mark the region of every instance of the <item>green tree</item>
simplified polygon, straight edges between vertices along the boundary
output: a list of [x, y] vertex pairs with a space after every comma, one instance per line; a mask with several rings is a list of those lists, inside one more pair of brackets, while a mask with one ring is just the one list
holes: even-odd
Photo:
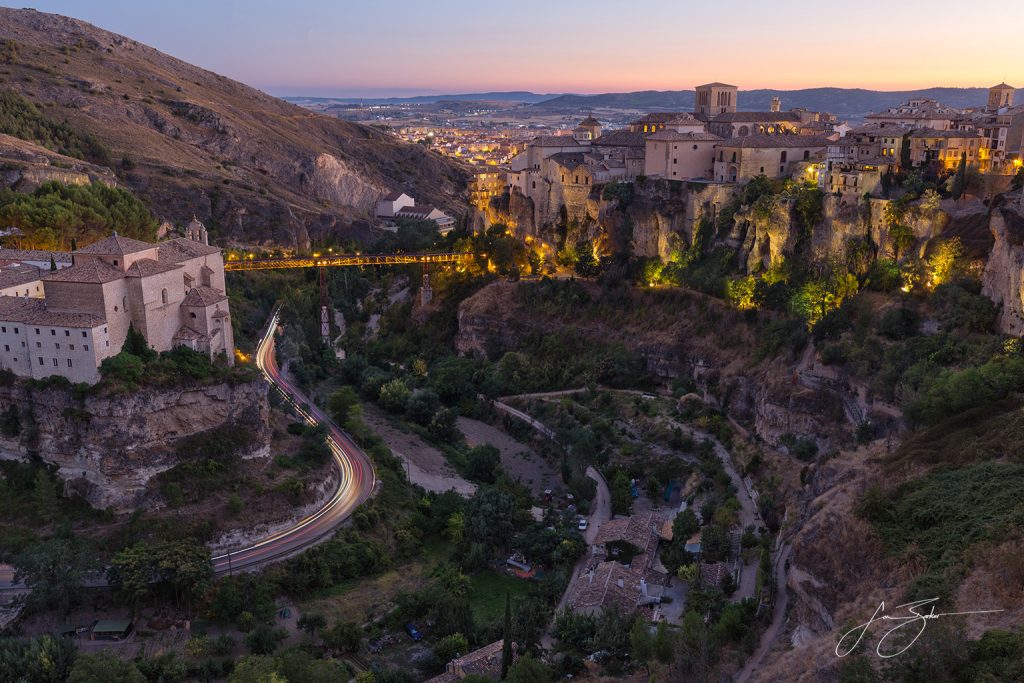
[[358, 651], [363, 635], [363, 631], [358, 625], [351, 622], [343, 621], [339, 621], [330, 629], [324, 632], [322, 637], [325, 645], [329, 648], [339, 653], [353, 653]]
[[59, 638], [49, 635], [43, 635], [32, 638], [0, 638], [0, 681], [7, 683], [64, 683], [75, 660], [76, 650], [74, 642], [66, 638]]
[[500, 464], [500, 451], [491, 444], [481, 444], [470, 449], [466, 455], [466, 477], [472, 481], [485, 484], [491, 484], [495, 482]]
[[653, 657], [653, 642], [650, 631], [650, 627], [643, 617], [638, 616], [634, 621], [629, 636], [630, 646], [632, 658], [635, 661], [646, 666]]
[[489, 549], [508, 551], [515, 531], [516, 504], [512, 496], [502, 490], [489, 486], [482, 486], [466, 504], [464, 530], [466, 540], [472, 543], [479, 543]]
[[513, 634], [512, 627], [510, 593], [506, 590], [506, 596], [504, 617], [503, 638], [501, 666], [501, 680], [507, 679], [513, 656], [512, 643]]
[[669, 630], [666, 622], [662, 621], [658, 623], [652, 646], [652, 651], [655, 659], [662, 664], [669, 664], [674, 658], [676, 645], [674, 633]]
[[548, 666], [529, 655], [524, 655], [518, 659], [518, 661], [508, 669], [507, 674], [502, 677], [508, 683], [551, 683], [554, 679], [554, 674]]
[[278, 663], [276, 659], [269, 656], [251, 655], [240, 658], [236, 663], [233, 670], [228, 679], [229, 683], [289, 683], [277, 670]]
[[334, 422], [343, 427], [347, 422], [353, 408], [359, 404], [359, 399], [358, 395], [353, 387], [346, 385], [333, 392], [329, 397], [327, 403], [327, 407]]
[[66, 529], [53, 538], [29, 545], [14, 561], [16, 580], [24, 582], [32, 590], [27, 599], [28, 605], [37, 609], [57, 609], [66, 616], [82, 597], [82, 590], [87, 573], [99, 566], [93, 548]]
[[400, 413], [404, 411], [407, 403], [411, 395], [411, 391], [402, 379], [394, 379], [384, 384], [380, 389], [379, 400], [382, 407], [391, 412]]
[[150, 347], [143, 334], [137, 331], [131, 323], [130, 323], [126, 337], [122, 347], [122, 351], [133, 355], [141, 359], [145, 362], [151, 361], [157, 357], [157, 352]]
[[708, 635], [703, 617], [698, 612], [691, 610], [685, 613], [682, 622], [678, 642], [679, 664], [681, 669], [687, 676], [687, 680], [700, 681], [707, 681], [710, 655]]
[[729, 535], [725, 529], [717, 525], [712, 524], [704, 527], [701, 536], [701, 552], [703, 559], [709, 562], [722, 561], [727, 557], [730, 547]]
[[633, 500], [631, 492], [631, 485], [629, 476], [622, 470], [618, 470], [614, 474], [610, 483], [610, 490], [613, 514], [618, 515], [629, 515], [632, 508]]
[[446, 663], [456, 658], [469, 652], [469, 645], [465, 636], [461, 633], [454, 633], [438, 640], [433, 647], [433, 651], [439, 662]]
[[966, 159], [966, 152], [962, 152], [960, 158], [957, 171], [953, 183], [951, 195], [954, 200], [958, 200], [963, 196], [966, 186], [966, 170], [967, 166]]
[[284, 628], [275, 627], [265, 624], [260, 624], [245, 636], [245, 644], [253, 654], [260, 655], [269, 655], [274, 653], [278, 646], [287, 636], [287, 632]]
[[110, 683], [114, 681], [121, 683], [146, 683], [146, 679], [134, 663], [122, 660], [109, 650], [105, 650], [94, 654], [82, 654], [77, 657], [68, 675], [67, 683]]

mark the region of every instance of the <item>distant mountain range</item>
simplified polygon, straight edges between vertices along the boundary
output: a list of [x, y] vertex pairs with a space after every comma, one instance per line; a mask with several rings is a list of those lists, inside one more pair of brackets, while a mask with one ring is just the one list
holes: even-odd
[[[537, 112], [574, 113], [600, 109], [612, 109], [646, 111], [691, 111], [694, 105], [694, 90], [643, 91], [586, 95], [574, 94], [540, 94], [524, 91], [472, 93], [407, 97], [363, 98], [283, 97], [292, 103], [430, 104], [445, 100], [468, 101], [498, 101], [528, 105]], [[867, 114], [898, 104], [914, 97], [927, 97], [957, 108], [984, 105], [987, 99], [987, 88], [980, 87], [964, 88], [938, 87], [917, 90], [881, 91], [856, 88], [824, 87], [794, 90], [757, 89], [738, 91], [738, 106], [741, 111], [768, 111], [773, 96], [780, 96], [784, 110], [797, 107], [834, 113], [841, 118], [860, 118]]]
[[[916, 97], [927, 97], [957, 108], [985, 105], [988, 88], [958, 88], [940, 87], [917, 90], [897, 91], [882, 91], [825, 87], [796, 90], [777, 90], [765, 89], [738, 91], [738, 109], [749, 111], [765, 111], [769, 109], [773, 95], [780, 97], [784, 110], [797, 107], [834, 113], [841, 118], [858, 118]], [[648, 91], [586, 95], [563, 95], [531, 105], [533, 109], [555, 112], [570, 112], [588, 109], [613, 108], [620, 109], [690, 111], [694, 105], [694, 90], [676, 91]]]

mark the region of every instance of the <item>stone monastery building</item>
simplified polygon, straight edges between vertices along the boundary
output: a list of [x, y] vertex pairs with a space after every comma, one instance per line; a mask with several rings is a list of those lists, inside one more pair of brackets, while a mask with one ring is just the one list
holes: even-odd
[[[186, 236], [154, 244], [114, 235], [69, 254], [55, 254], [58, 270], [40, 270], [36, 281], [21, 286], [30, 295], [0, 293], [0, 366], [22, 377], [41, 378], [57, 374], [75, 382], [95, 383], [99, 378], [98, 368], [104, 359], [120, 352], [130, 325], [143, 334], [151, 347], [160, 353], [181, 345], [212, 356], [223, 353], [228, 363], [233, 363], [234, 345], [226, 291], [223, 260], [220, 249], [209, 245], [205, 228], [197, 220], [191, 223]], [[0, 248], [0, 275], [9, 268], [24, 268], [35, 259], [34, 253]], [[41, 279], [42, 296], [34, 295]]]

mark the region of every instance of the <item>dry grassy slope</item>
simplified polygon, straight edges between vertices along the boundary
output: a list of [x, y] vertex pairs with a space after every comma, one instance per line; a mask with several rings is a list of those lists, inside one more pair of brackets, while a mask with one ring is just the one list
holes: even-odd
[[[271, 240], [286, 244], [330, 228], [342, 228], [363, 217], [380, 195], [397, 187], [459, 214], [466, 176], [458, 166], [418, 146], [400, 143], [371, 128], [312, 113], [244, 85], [182, 61], [140, 43], [71, 18], [28, 10], [0, 8], [0, 37], [17, 42], [17, 57], [0, 65], [0, 87], [12, 89], [35, 103], [49, 119], [63, 120], [98, 137], [109, 150], [121, 180], [147, 200], [161, 220], [186, 221], [194, 214], [218, 223], [226, 237], [241, 240]], [[125, 155], [136, 165], [132, 170], [119, 168]]]

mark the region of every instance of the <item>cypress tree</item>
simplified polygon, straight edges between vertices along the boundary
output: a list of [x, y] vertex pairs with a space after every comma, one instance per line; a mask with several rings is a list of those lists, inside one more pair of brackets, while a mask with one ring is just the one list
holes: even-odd
[[956, 177], [954, 181], [952, 194], [953, 200], [959, 200], [962, 196], [965, 190], [966, 174], [966, 153], [962, 153], [959, 164]]
[[504, 619], [504, 626], [501, 671], [501, 680], [505, 680], [512, 662], [512, 636], [511, 621], [510, 594], [506, 590], [506, 601]]

